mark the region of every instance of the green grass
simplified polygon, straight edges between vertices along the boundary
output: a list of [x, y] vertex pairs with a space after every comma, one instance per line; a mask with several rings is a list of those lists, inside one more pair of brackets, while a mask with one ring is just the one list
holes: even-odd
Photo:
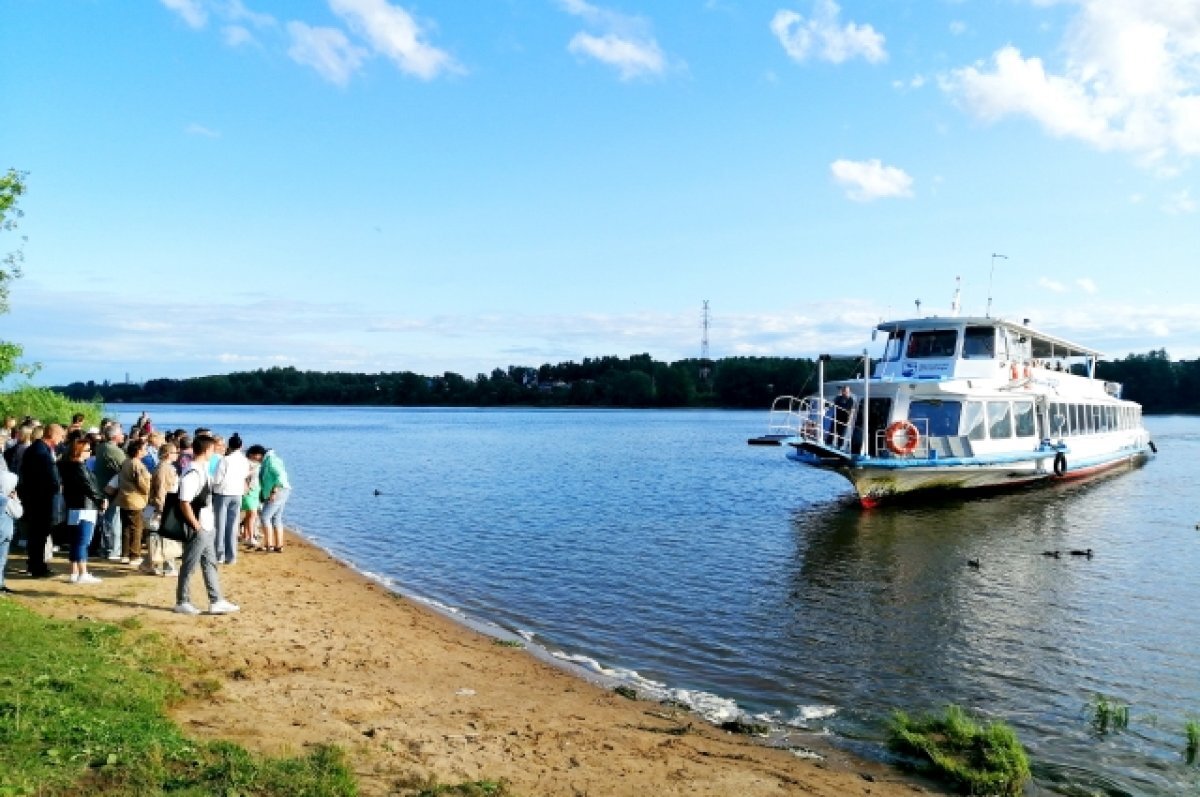
[[200, 692], [208, 691], [211, 685], [175, 647], [154, 633], [88, 621], [53, 621], [8, 600], [0, 602], [0, 793], [3, 797], [73, 795], [223, 795], [227, 797], [269, 795], [355, 795], [357, 786], [340, 749], [320, 746], [301, 758], [258, 757], [229, 742], [200, 742], [188, 739], [166, 716], [166, 707], [179, 700], [198, 683]]
[[1023, 748], [1012, 729], [1003, 723], [992, 723], [982, 726], [967, 716], [960, 707], [947, 706], [944, 716], [911, 718], [901, 711], [893, 715], [889, 736], [889, 745], [894, 751], [915, 758], [919, 769], [943, 780], [961, 793], [975, 795], [994, 794], [1019, 795], [1030, 776], [1028, 760]]
[[1127, 729], [1129, 722], [1129, 706], [1117, 702], [1100, 694], [1096, 694], [1092, 704], [1092, 725], [1096, 733], [1103, 736], [1112, 731], [1117, 731]]
[[1185, 733], [1187, 742], [1185, 753], [1188, 765], [1195, 763], [1199, 751], [1200, 753], [1200, 721], [1194, 720], [1190, 720], [1186, 722]]
[[19, 421], [27, 415], [38, 419], [44, 423], [56, 422], [68, 426], [73, 414], [82, 412], [85, 416], [85, 427], [99, 425], [103, 411], [103, 405], [99, 402], [79, 402], [70, 400], [48, 389], [25, 385], [5, 393], [0, 393], [0, 415], [12, 415]]

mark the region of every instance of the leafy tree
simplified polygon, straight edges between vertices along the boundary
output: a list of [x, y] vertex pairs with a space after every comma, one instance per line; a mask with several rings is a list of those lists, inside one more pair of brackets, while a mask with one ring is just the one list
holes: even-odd
[[[19, 198], [26, 192], [25, 173], [10, 169], [0, 179], [0, 232], [14, 233], [23, 214], [18, 205]], [[22, 248], [19, 244], [16, 249], [0, 256], [0, 313], [8, 312], [9, 306], [8, 300], [10, 283], [21, 276], [21, 267], [24, 257]], [[0, 341], [0, 381], [16, 371], [23, 370], [18, 362], [23, 350], [19, 345], [10, 342]]]

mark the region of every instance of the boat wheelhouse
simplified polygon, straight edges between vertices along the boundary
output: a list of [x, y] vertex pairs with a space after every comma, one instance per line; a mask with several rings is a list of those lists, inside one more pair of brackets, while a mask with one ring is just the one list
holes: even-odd
[[[805, 397], [782, 396], [774, 402], [767, 435], [749, 442], [787, 445], [790, 460], [839, 473], [850, 481], [864, 505], [921, 491], [999, 488], [1049, 480], [1076, 478], [1147, 458], [1155, 448], [1143, 424], [1140, 404], [1122, 399], [1122, 385], [1097, 379], [1095, 369], [1101, 353], [1034, 329], [1027, 324], [988, 317], [932, 317], [880, 323], [875, 332], [886, 340], [882, 357], [874, 362], [865, 354], [859, 378], [826, 383], [820, 362], [817, 394]], [[847, 388], [852, 402], [835, 398]]]

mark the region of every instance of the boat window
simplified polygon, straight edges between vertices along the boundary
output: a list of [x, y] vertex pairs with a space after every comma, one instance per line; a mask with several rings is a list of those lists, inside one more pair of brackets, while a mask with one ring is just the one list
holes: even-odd
[[918, 400], [910, 403], [908, 413], [909, 420], [913, 422], [922, 433], [926, 433], [932, 436], [944, 436], [957, 435], [958, 431], [962, 405], [957, 401], [927, 400]]
[[1034, 405], [1032, 401], [1018, 401], [1013, 404], [1016, 435], [1019, 437], [1031, 437], [1036, 436], [1036, 426], [1034, 414]]
[[966, 435], [971, 440], [986, 440], [986, 432], [984, 406], [982, 402], [968, 402], [965, 409], [962, 425], [962, 434]]
[[1070, 407], [1070, 427], [1072, 435], [1078, 435], [1082, 433], [1082, 425], [1080, 409], [1080, 405], [1073, 403]]
[[906, 354], [907, 358], [929, 358], [954, 357], [957, 341], [957, 330], [925, 330], [912, 333], [909, 338]]
[[991, 359], [995, 357], [995, 341], [996, 337], [994, 328], [985, 326], [969, 326], [965, 328], [963, 347], [963, 357], [967, 359]]
[[901, 329], [893, 329], [889, 334], [888, 340], [883, 356], [883, 360], [888, 361], [896, 361], [901, 358], [903, 351], [903, 342], [905, 335], [905, 330]]
[[1011, 405], [1007, 402], [987, 402], [989, 437], [993, 439], [1004, 439], [1012, 437]]
[[1060, 437], [1069, 434], [1069, 424], [1065, 410], [1065, 405], [1058, 403], [1052, 403], [1050, 406], [1049, 421], [1052, 435]]

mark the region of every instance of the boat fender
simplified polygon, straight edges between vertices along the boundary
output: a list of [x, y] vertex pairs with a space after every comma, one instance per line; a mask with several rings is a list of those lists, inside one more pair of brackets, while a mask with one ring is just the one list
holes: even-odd
[[1014, 381], [1018, 380], [1019, 376], [1019, 372], [1017, 364], [1015, 362], [1011, 364], [1010, 372], [1011, 380]]
[[1148, 441], [1148, 446], [1153, 453], [1157, 454], [1158, 450], [1153, 440]]
[[1053, 464], [1053, 471], [1055, 476], [1061, 477], [1067, 472], [1067, 462], [1065, 454], [1061, 452], [1056, 453]]
[[1032, 377], [1032, 371], [1031, 367], [1027, 364], [1024, 368], [1024, 376], [1027, 380]]
[[[918, 429], [913, 423], [907, 420], [896, 420], [885, 429], [885, 443], [889, 451], [897, 455], [903, 456], [912, 454], [919, 444], [920, 436]], [[903, 442], [899, 439], [903, 437]]]

